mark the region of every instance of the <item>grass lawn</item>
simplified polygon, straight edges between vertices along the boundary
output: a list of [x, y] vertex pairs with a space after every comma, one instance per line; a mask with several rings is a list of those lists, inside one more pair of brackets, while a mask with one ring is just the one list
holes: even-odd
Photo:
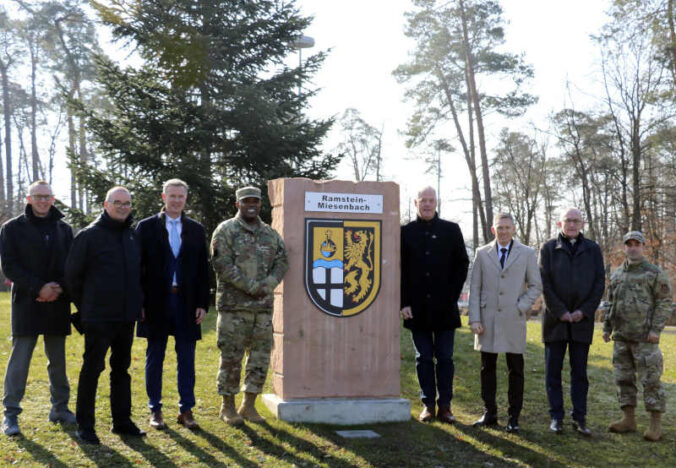
[[[122, 438], [109, 432], [110, 424], [108, 370], [101, 375], [97, 403], [97, 431], [102, 440], [102, 446], [80, 445], [75, 436], [75, 427], [50, 424], [46, 418], [50, 407], [45, 355], [40, 339], [34, 354], [21, 416], [19, 420], [23, 435], [12, 439], [0, 434], [0, 465], [69, 467], [82, 466], [211, 466], [434, 466], [538, 466], [676, 466], [676, 427], [674, 406], [676, 402], [676, 333], [672, 330], [663, 335], [661, 346], [667, 369], [663, 377], [669, 400], [668, 411], [663, 417], [665, 438], [656, 444], [641, 439], [648, 420], [641, 401], [637, 412], [639, 432], [625, 435], [609, 434], [605, 429], [608, 423], [619, 415], [610, 360], [612, 345], [603, 343], [597, 330], [589, 361], [590, 386], [588, 423], [595, 435], [590, 439], [580, 438], [570, 430], [569, 418], [562, 436], [550, 435], [547, 430], [549, 419], [544, 388], [544, 354], [538, 322], [529, 323], [526, 362], [526, 389], [520, 435], [510, 435], [499, 429], [475, 429], [470, 425], [481, 413], [479, 374], [479, 354], [472, 349], [473, 339], [467, 327], [458, 331], [455, 344], [456, 370], [453, 410], [459, 422], [455, 425], [421, 424], [414, 417], [421, 411], [409, 332], [402, 331], [402, 395], [412, 401], [412, 419], [404, 423], [360, 426], [359, 429], [372, 429], [383, 437], [376, 439], [342, 439], [334, 431], [341, 428], [327, 425], [290, 424], [274, 420], [261, 403], [257, 408], [269, 418], [266, 424], [247, 424], [238, 428], [228, 427], [218, 419], [220, 399], [216, 392], [216, 375], [219, 357], [215, 336], [216, 313], [211, 312], [206, 321], [203, 340], [197, 345], [197, 376], [195, 416], [203, 430], [193, 433], [176, 424], [174, 418], [177, 408], [175, 353], [167, 352], [164, 385], [165, 416], [170, 428], [162, 432], [149, 429], [144, 382], [145, 340], [135, 340], [131, 368], [133, 391], [133, 418], [149, 435], [140, 440]], [[71, 407], [73, 411], [83, 344], [83, 338], [75, 333], [67, 341], [68, 374], [71, 382]], [[0, 302], [0, 367], [4, 371], [11, 347], [9, 295], [2, 292]], [[498, 387], [501, 428], [506, 422], [506, 367], [501, 356], [498, 371]]]

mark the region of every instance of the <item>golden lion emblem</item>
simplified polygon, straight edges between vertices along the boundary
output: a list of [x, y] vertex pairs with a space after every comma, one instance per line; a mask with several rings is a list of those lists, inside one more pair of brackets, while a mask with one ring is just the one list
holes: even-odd
[[356, 231], [346, 230], [344, 252], [346, 262], [344, 266], [344, 271], [346, 272], [345, 281], [348, 287], [345, 289], [345, 293], [351, 296], [354, 302], [358, 302], [367, 295], [372, 285], [369, 275], [373, 269], [373, 263], [370, 252], [374, 239], [374, 234], [361, 230]]

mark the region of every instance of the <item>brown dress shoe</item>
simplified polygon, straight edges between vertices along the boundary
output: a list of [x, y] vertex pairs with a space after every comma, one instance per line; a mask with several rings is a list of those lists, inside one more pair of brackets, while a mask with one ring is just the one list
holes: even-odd
[[191, 410], [186, 411], [178, 415], [177, 422], [182, 425], [191, 430], [199, 429], [199, 425], [193, 418]]
[[167, 427], [165, 422], [161, 411], [157, 411], [152, 413], [149, 421], [149, 425], [154, 428], [158, 430], [162, 430], [166, 428]]
[[429, 422], [433, 420], [434, 418], [434, 408], [426, 407], [425, 406], [422, 412], [421, 412], [419, 416], [419, 420], [422, 422]]
[[445, 407], [447, 408], [439, 408], [437, 414], [437, 419], [442, 422], [444, 423], [453, 424], [455, 423], [455, 419], [450, 409], [450, 407]]

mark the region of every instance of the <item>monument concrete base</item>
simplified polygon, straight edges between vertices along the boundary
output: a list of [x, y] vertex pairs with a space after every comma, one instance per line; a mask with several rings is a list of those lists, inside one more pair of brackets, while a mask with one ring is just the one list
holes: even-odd
[[285, 401], [274, 394], [263, 394], [263, 401], [267, 407], [278, 419], [289, 422], [318, 423], [342, 425], [354, 425], [374, 423], [397, 422], [408, 421], [411, 417], [411, 404], [409, 400], [401, 398], [307, 398]]

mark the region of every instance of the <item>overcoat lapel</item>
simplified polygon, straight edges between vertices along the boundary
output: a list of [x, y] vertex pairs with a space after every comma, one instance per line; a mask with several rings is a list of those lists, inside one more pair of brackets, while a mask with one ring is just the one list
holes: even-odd
[[517, 241], [513, 239], [513, 244], [505, 265], [504, 270], [507, 270], [518, 258], [522, 252], [521, 244]]
[[490, 249], [488, 250], [487, 254], [492, 264], [496, 267], [498, 271], [502, 269], [501, 268], [497, 251], [496, 245], [496, 241], [494, 240], [488, 245], [490, 245]]

